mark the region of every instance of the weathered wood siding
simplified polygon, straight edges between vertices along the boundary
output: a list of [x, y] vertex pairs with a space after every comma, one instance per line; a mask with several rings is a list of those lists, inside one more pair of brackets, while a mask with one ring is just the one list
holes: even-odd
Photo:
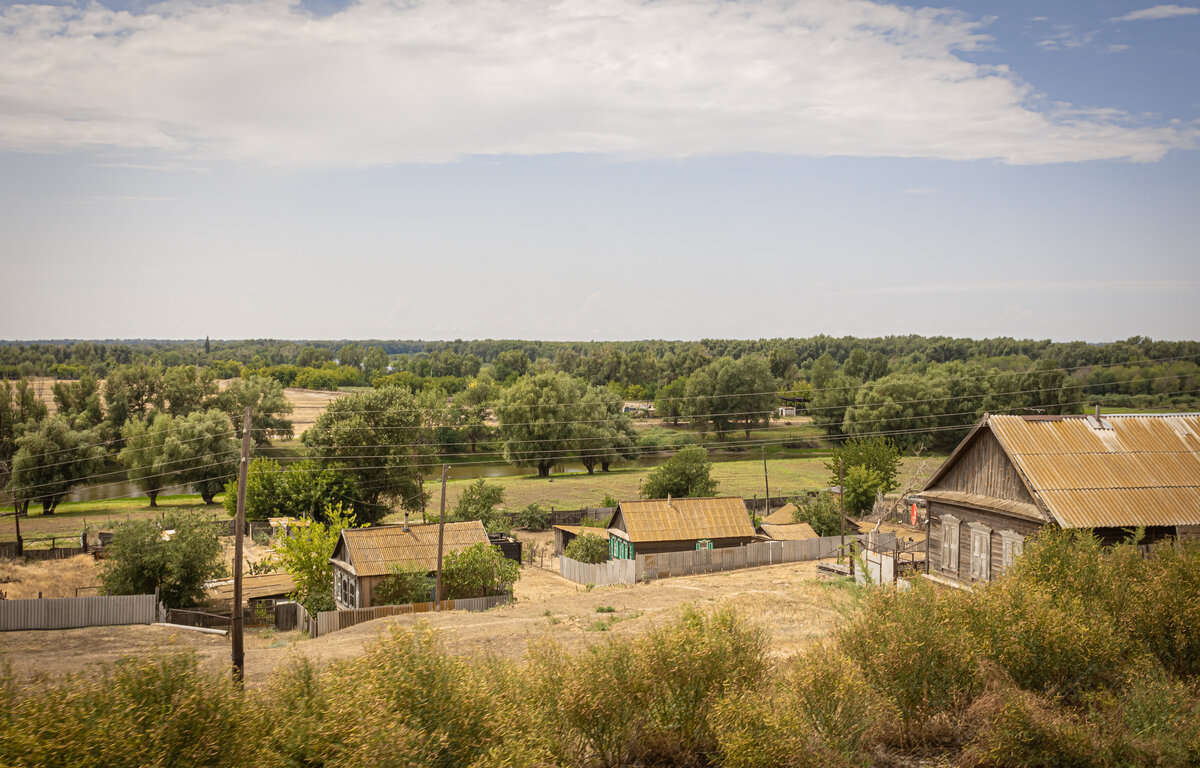
[[581, 584], [592, 584], [596, 586], [609, 586], [619, 584], [633, 584], [635, 580], [635, 561], [631, 559], [615, 559], [599, 564], [587, 564], [565, 557], [560, 557], [560, 575], [569, 580]]
[[935, 485], [927, 490], [945, 490], [958, 491], [1033, 504], [1036, 503], [1025, 487], [1016, 469], [991, 431], [986, 429], [980, 431], [974, 442], [955, 462]]
[[[971, 583], [970, 573], [971, 551], [969, 523], [982, 523], [991, 529], [990, 540], [990, 579], [994, 580], [1003, 574], [1003, 548], [1000, 531], [1012, 531], [1028, 539], [1039, 531], [1042, 526], [1036, 522], [1021, 518], [960, 506], [945, 502], [931, 501], [929, 505], [930, 528], [929, 537], [929, 572], [964, 583]], [[943, 570], [942, 547], [943, 533], [941, 517], [945, 515], [952, 515], [960, 521], [957, 574]]]
[[[314, 638], [368, 621], [389, 616], [432, 612], [435, 606], [433, 602], [411, 604], [380, 606], [365, 608], [320, 612], [307, 623], [310, 636]], [[500, 605], [508, 604], [512, 598], [510, 594], [478, 598], [466, 598], [440, 601], [440, 610], [484, 611]]]
[[[680, 541], [652, 542], [633, 543], [634, 555], [647, 555], [677, 552], [687, 552], [696, 550], [696, 541], [692, 540]], [[713, 538], [713, 549], [720, 549], [743, 546], [756, 542], [754, 537]]]

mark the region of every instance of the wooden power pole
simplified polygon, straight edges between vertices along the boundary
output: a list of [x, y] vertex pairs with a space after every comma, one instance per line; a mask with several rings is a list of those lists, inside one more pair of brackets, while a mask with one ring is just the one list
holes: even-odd
[[437, 565], [435, 587], [435, 611], [440, 611], [440, 604], [442, 600], [442, 565], [444, 538], [444, 531], [446, 507], [446, 496], [448, 469], [448, 465], [444, 464], [442, 472], [441, 485], [441, 498], [438, 536]]
[[767, 517], [770, 513], [770, 505], [769, 482], [767, 466], [767, 461], [765, 455], [765, 445], [762, 448], [762, 456], [764, 472], [765, 495], [765, 504], [763, 518]]
[[841, 535], [841, 540], [840, 545], [842, 554], [845, 555], [845, 520], [844, 497], [844, 489], [843, 466], [842, 459], [840, 456], [838, 465], [839, 473], [839, 499]]
[[245, 504], [252, 421], [251, 407], [247, 406], [244, 413], [243, 435], [239, 468], [239, 475], [235, 527], [235, 549], [233, 567], [233, 577], [234, 585], [231, 624], [231, 654], [233, 669], [233, 680], [240, 685], [244, 679], [243, 613], [242, 607], [243, 541], [245, 522]]

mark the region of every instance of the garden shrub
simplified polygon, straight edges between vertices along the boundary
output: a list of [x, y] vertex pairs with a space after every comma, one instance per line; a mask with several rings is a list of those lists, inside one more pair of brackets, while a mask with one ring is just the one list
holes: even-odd
[[1000, 678], [973, 702], [966, 716], [967, 728], [975, 734], [964, 750], [958, 764], [964, 768], [1080, 768], [1102, 764], [1098, 758], [1096, 745], [1092, 740], [1085, 725], [1047, 700], [1032, 693], [1020, 690]]
[[390, 567], [390, 572], [373, 590], [373, 603], [381, 605], [399, 605], [411, 603], [429, 602], [432, 598], [433, 585], [426, 570], [418, 566], [409, 566], [393, 563]]
[[550, 512], [546, 510], [536, 503], [531, 503], [521, 510], [516, 514], [515, 523], [516, 527], [523, 528], [534, 531], [543, 531], [548, 529], [550, 524]]
[[599, 536], [585, 533], [575, 538], [564, 548], [563, 556], [583, 563], [594, 564], [605, 563], [609, 558], [608, 542]]

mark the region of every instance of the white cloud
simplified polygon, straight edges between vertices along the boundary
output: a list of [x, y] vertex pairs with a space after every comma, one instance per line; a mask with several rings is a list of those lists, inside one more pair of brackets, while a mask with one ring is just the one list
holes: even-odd
[[169, 0], [136, 14], [101, 7], [10, 6], [0, 15], [0, 150], [60, 152], [84, 148], [150, 149], [188, 165], [220, 157], [307, 168], [447, 161], [471, 155], [598, 153], [626, 158], [669, 157], [738, 153], [918, 157], [1030, 164], [1108, 159], [1155, 161], [1171, 149], [1196, 145], [1196, 126], [1149, 126], [1113, 109], [1085, 112], [1044, 105], [1031, 86], [1006, 69], [964, 62], [956, 53], [988, 44], [981, 23], [955, 11], [899, 7], [858, 0], [726, 2], [722, 0], [532, 0], [520, 4], [491, 0], [365, 0], [320, 19], [290, 1]]
[[1129, 21], [1156, 20], [1200, 14], [1200, 8], [1170, 4], [1162, 4], [1132, 12], [1122, 16], [1110, 18], [1109, 21], [1116, 22]]

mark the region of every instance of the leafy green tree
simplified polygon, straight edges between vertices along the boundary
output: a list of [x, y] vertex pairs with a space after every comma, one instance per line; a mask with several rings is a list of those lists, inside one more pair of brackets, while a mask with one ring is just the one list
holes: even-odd
[[339, 366], [361, 369], [363, 361], [364, 353], [362, 349], [355, 343], [350, 343], [339, 348], [337, 357]]
[[501, 436], [504, 440], [504, 456], [507, 461], [518, 466], [536, 467], [539, 477], [548, 477], [553, 464], [562, 462], [575, 448], [575, 424], [586, 385], [581, 381], [563, 373], [548, 373], [523, 379], [504, 390], [495, 409]]
[[648, 499], [665, 498], [669, 495], [673, 497], [708, 497], [714, 495], [719, 483], [711, 477], [712, 462], [708, 460], [708, 450], [698, 446], [690, 446], [679, 451], [666, 462], [653, 470], [642, 484], [641, 495]]
[[[99, 381], [89, 373], [85, 373], [76, 382], [56, 382], [53, 386], [53, 395], [58, 414], [69, 418], [74, 429], [91, 429], [99, 425], [104, 419]], [[0, 400], [4, 395], [0, 394]]]
[[283, 386], [275, 380], [259, 376], [253, 376], [247, 379], [234, 379], [218, 396], [219, 407], [227, 414], [236, 431], [236, 436], [240, 441], [245, 409], [248, 405], [252, 410], [252, 436], [256, 445], [269, 445], [271, 438], [290, 439], [293, 434], [292, 422], [285, 417], [292, 413], [292, 407], [285, 395]]
[[[246, 520], [263, 521], [275, 517], [284, 517], [293, 515], [285, 488], [284, 472], [279, 463], [269, 458], [261, 457], [252, 460], [248, 466], [245, 497], [245, 516]], [[228, 481], [224, 489], [223, 505], [231, 517], [236, 515], [238, 483], [236, 478]]]
[[843, 500], [848, 513], [856, 516], [860, 516], [870, 510], [873, 506], [878, 492], [883, 492], [884, 478], [880, 472], [865, 466], [858, 465], [850, 467], [845, 473], [843, 488]]
[[499, 548], [480, 542], [460, 550], [448, 553], [443, 557], [442, 572], [442, 584], [446, 599], [455, 599], [492, 596], [503, 594], [520, 578], [520, 564], [504, 557]]
[[854, 438], [832, 448], [830, 460], [824, 462], [829, 475], [829, 485], [838, 485], [841, 481], [839, 474], [839, 459], [843, 472], [854, 466], [864, 466], [879, 473], [882, 480], [881, 489], [886, 494], [897, 487], [900, 462], [900, 452], [893, 440], [887, 437], [877, 436], [866, 438]]
[[490, 414], [490, 408], [496, 396], [497, 389], [493, 380], [487, 377], [480, 377], [470, 381], [462, 391], [456, 394], [450, 407], [448, 417], [449, 423], [455, 427], [461, 441], [469, 444], [471, 452], [476, 452], [479, 442], [489, 439], [495, 432], [487, 421]]
[[529, 357], [523, 350], [511, 349], [500, 352], [493, 362], [493, 374], [496, 381], [501, 382], [506, 382], [526, 374], [529, 368]]
[[387, 387], [382, 389], [347, 396], [333, 402], [302, 437], [311, 458], [324, 468], [337, 469], [353, 477], [372, 518], [359, 520], [368, 524], [386, 510], [382, 500], [393, 502], [410, 511], [418, 511], [426, 499], [421, 483], [421, 468], [431, 457], [429, 431], [412, 393], [405, 388]]
[[399, 605], [431, 601], [433, 585], [428, 572], [417, 566], [406, 566], [399, 564], [391, 564], [389, 573], [372, 591], [373, 603], [383, 605]]
[[832, 356], [825, 352], [814, 364], [810, 378], [812, 393], [809, 411], [814, 424], [825, 430], [828, 435], [842, 435], [847, 411], [855, 404], [857, 391], [861, 384], [859, 380], [837, 370]]
[[809, 524], [818, 536], [831, 536], [838, 535], [841, 531], [841, 512], [838, 503], [829, 492], [823, 491], [815, 497], [798, 500], [794, 500], [796, 511], [793, 516], [794, 522], [803, 522]]
[[117, 458], [118, 462], [125, 467], [129, 480], [147, 494], [150, 507], [157, 507], [156, 501], [161, 489], [172, 484], [180, 466], [172, 463], [168, 456], [167, 445], [174, 421], [171, 415], [164, 413], [152, 414], [144, 419], [137, 418], [127, 421], [121, 432], [124, 444]]
[[574, 430], [577, 454], [588, 474], [592, 474], [597, 463], [606, 473], [614, 461], [636, 457], [635, 436], [631, 421], [623, 412], [623, 400], [607, 387], [589, 387], [579, 406]]
[[25, 380], [18, 381], [14, 387], [8, 381], [0, 380], [0, 487], [6, 486], [11, 478], [14, 457], [18, 449], [17, 440], [27, 431], [36, 428], [37, 423], [46, 418], [48, 408], [36, 395]]
[[[206, 581], [226, 574], [226, 566], [221, 556], [223, 550], [214, 528], [202, 519], [192, 516], [177, 516], [166, 520], [161, 528], [156, 520], [137, 520], [124, 523], [116, 527], [111, 543], [106, 547], [100, 575], [101, 582], [108, 594], [117, 595], [148, 594], [158, 590], [160, 599], [168, 608], [184, 608], [197, 604], [205, 595], [204, 585]], [[163, 536], [163, 529], [175, 530], [168, 541]]]
[[686, 412], [703, 432], [710, 423], [722, 439], [733, 428], [740, 426], [748, 439], [752, 428], [760, 424], [767, 425], [774, 409], [778, 384], [771, 375], [768, 363], [760, 356], [749, 356], [734, 360], [727, 357], [719, 358], [689, 376], [686, 390], [688, 399]]
[[497, 511], [496, 507], [504, 502], [505, 490], [502, 485], [487, 482], [482, 479], [477, 479], [468, 485], [462, 492], [457, 502], [454, 515], [456, 520], [480, 520], [489, 533], [508, 532], [511, 526], [506, 515]]
[[517, 513], [514, 523], [517, 527], [535, 531], [542, 531], [547, 530], [550, 526], [550, 512], [535, 502], [528, 505]]
[[668, 384], [659, 388], [655, 402], [655, 415], [663, 420], [671, 419], [672, 423], [677, 425], [679, 418], [686, 413], [687, 378], [680, 377], [673, 380]]
[[899, 446], [906, 447], [929, 443], [931, 437], [938, 434], [938, 427], [945, 411], [949, 391], [944, 380], [935, 380], [917, 373], [895, 373], [859, 387], [856, 397], [857, 404], [846, 411], [842, 428], [843, 434], [866, 435], [879, 431], [895, 432], [894, 438]]
[[325, 510], [324, 518], [329, 522], [316, 521], [281, 539], [277, 547], [278, 558], [283, 569], [292, 577], [295, 587], [292, 597], [303, 605], [310, 614], [335, 609], [333, 593], [333, 568], [330, 560], [342, 530], [355, 524], [354, 515], [339, 505], [333, 505]]
[[571, 541], [563, 550], [563, 556], [586, 564], [597, 564], [606, 562], [609, 558], [609, 548], [606, 540], [594, 534], [584, 533]]
[[365, 377], [369, 381], [378, 376], [386, 374], [389, 364], [389, 358], [387, 354], [381, 347], [376, 346], [370, 348], [368, 352], [364, 356], [362, 365], [364, 370]]
[[101, 469], [105, 458], [105, 450], [98, 445], [95, 432], [72, 430], [66, 417], [54, 416], [46, 419], [16, 440], [17, 450], [13, 458], [9, 492], [20, 511], [25, 511], [31, 501], [40, 501], [44, 515], [53, 514], [57, 506], [73, 487]]
[[119, 434], [126, 421], [132, 418], [145, 417], [150, 410], [160, 407], [163, 378], [162, 370], [156, 366], [142, 365], [126, 365], [110, 369], [104, 388], [104, 397], [106, 408], [106, 419], [113, 434]]
[[191, 485], [201, 496], [205, 504], [212, 504], [228, 478], [237, 472], [240, 449], [233, 436], [233, 426], [224, 412], [214, 409], [198, 411], [173, 420], [166, 447], [167, 457], [177, 472], [175, 479], [181, 484]]
[[163, 375], [161, 387], [161, 401], [166, 412], [173, 416], [183, 416], [210, 406], [218, 391], [215, 374], [208, 368], [201, 369], [194, 366], [179, 366], [167, 369]]

